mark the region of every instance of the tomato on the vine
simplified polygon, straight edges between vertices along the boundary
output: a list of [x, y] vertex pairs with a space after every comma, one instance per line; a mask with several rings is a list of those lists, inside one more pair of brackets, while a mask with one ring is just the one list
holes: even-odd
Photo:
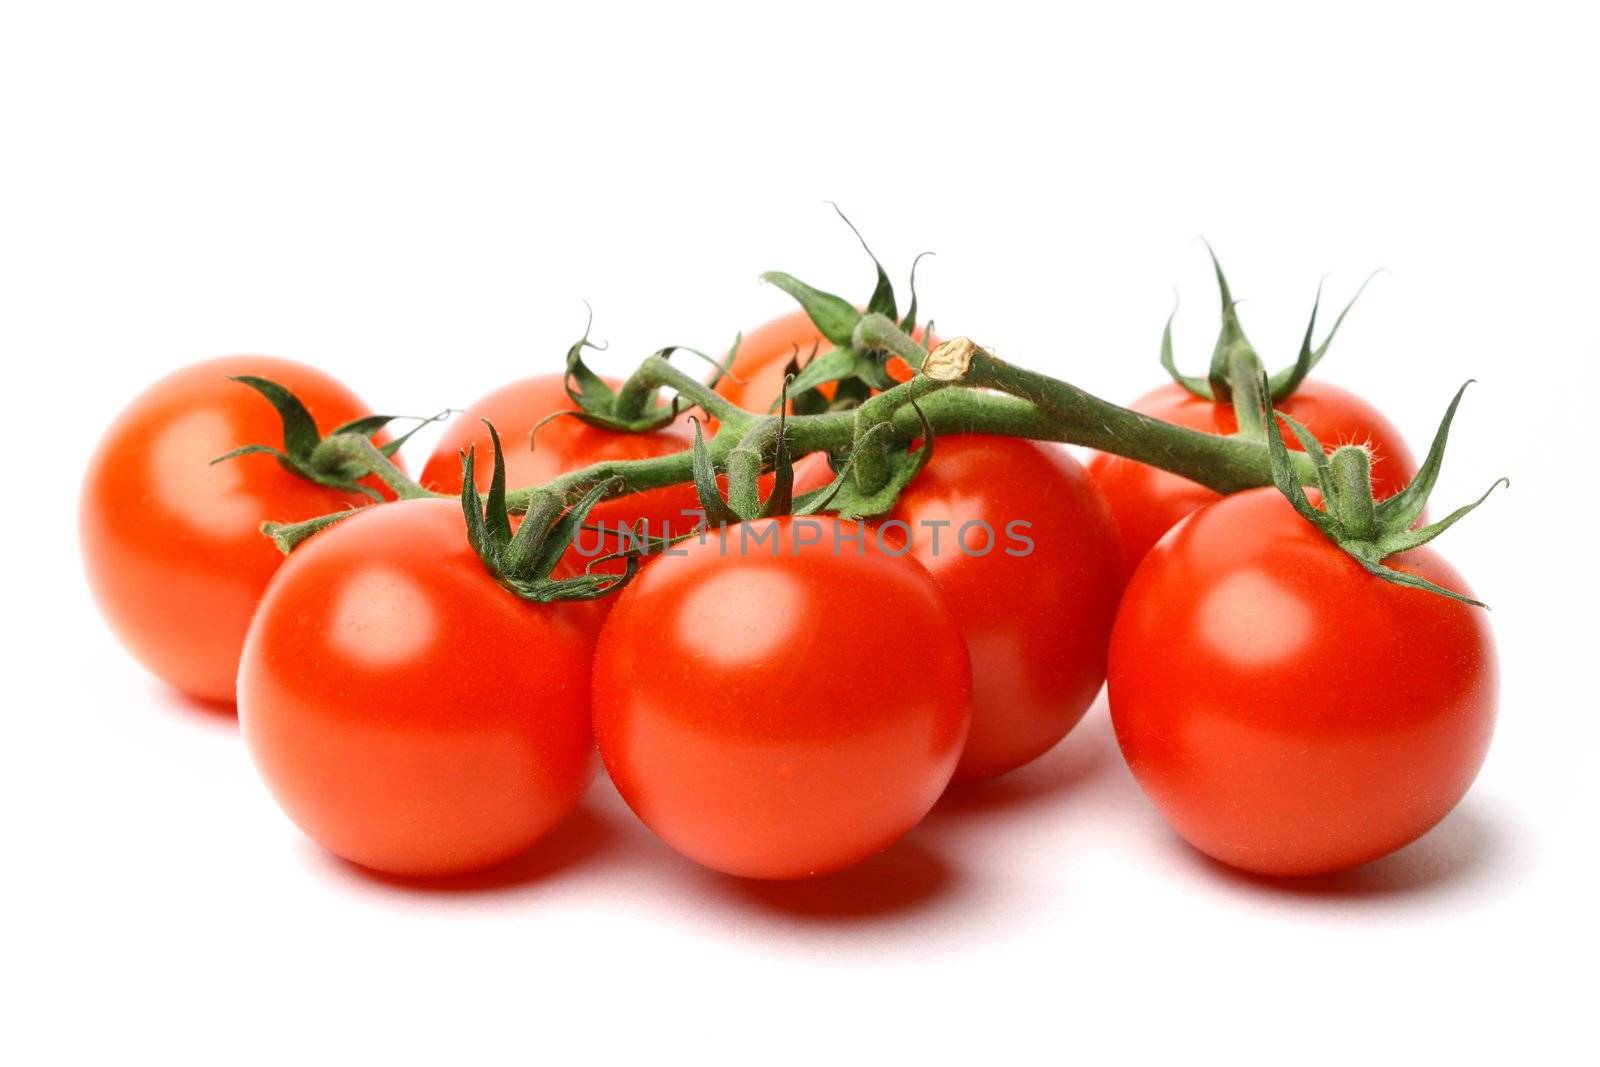
[[281, 417], [261, 395], [229, 377], [251, 375], [277, 382], [299, 397], [323, 432], [372, 413], [351, 391], [320, 370], [292, 361], [262, 356], [233, 356], [198, 362], [161, 379], [133, 400], [104, 435], [88, 468], [80, 504], [80, 534], [89, 584], [101, 610], [119, 639], [146, 668], [179, 690], [205, 700], [232, 703], [240, 652], [253, 611], [284, 556], [259, 530], [263, 521], [297, 521], [371, 502], [369, 497], [314, 483], [287, 470], [270, 454], [243, 455], [213, 465], [212, 460], [244, 445], [283, 443]]
[[329, 851], [358, 864], [399, 875], [440, 875], [487, 867], [521, 852], [562, 820], [580, 801], [595, 768], [588, 696], [597, 619], [588, 604], [536, 604], [519, 598], [497, 583], [469, 545], [460, 502], [420, 498], [373, 508], [320, 533], [294, 552], [268, 590], [250, 631], [239, 673], [239, 718], [248, 750], [275, 798], [298, 826]]
[[[1181, 518], [1221, 497], [1215, 491], [1178, 475], [1111, 453], [1094, 453], [1087, 467], [1100, 485], [1117, 521], [1130, 569]], [[1310, 379], [1301, 382], [1292, 394], [1274, 403], [1277, 410], [1301, 422], [1328, 448], [1354, 443], [1371, 445], [1373, 488], [1380, 499], [1391, 495], [1416, 475], [1416, 463], [1402, 435], [1378, 410], [1355, 394], [1322, 381]], [[1133, 410], [1170, 423], [1218, 435], [1234, 434], [1239, 426], [1232, 404], [1198, 396], [1173, 381], [1154, 389], [1128, 406]], [[1299, 450], [1301, 446], [1292, 434], [1285, 433], [1288, 448]]]
[[[507, 446], [504, 456], [508, 486], [515, 488], [537, 486], [567, 473], [601, 462], [651, 459], [691, 449], [694, 432], [687, 415], [661, 429], [640, 433], [616, 431], [591, 425], [571, 416], [550, 419], [551, 414], [579, 410], [566, 390], [562, 374], [521, 379], [489, 393], [451, 421], [422, 470], [421, 484], [437, 492], [458, 493], [462, 487], [460, 453], [472, 447], [487, 455], [491, 440], [485, 421], [492, 423]], [[700, 505], [694, 485], [688, 482], [632, 493], [596, 504], [587, 520], [612, 534], [580, 533], [570, 558], [577, 564], [625, 546], [617, 530], [645, 521], [650, 535], [683, 534], [695, 529]], [[796, 464], [795, 492], [802, 492], [826, 484], [832, 477], [824, 455], [814, 455]], [[475, 477], [480, 491], [488, 489], [489, 468], [483, 464]], [[773, 478], [768, 474], [762, 484], [770, 490]]]
[[[549, 419], [555, 413], [579, 410], [566, 391], [563, 374], [551, 374], [517, 380], [489, 393], [453, 419], [424, 466], [420, 480], [425, 487], [444, 493], [458, 493], [462, 487], [461, 452], [472, 446], [487, 455], [491, 441], [484, 420], [493, 424], [504, 442], [507, 483], [514, 488], [541, 485], [563, 474], [600, 462], [649, 459], [690, 449], [694, 431], [685, 418], [646, 434], [618, 432], [590, 425], [573, 416]], [[588, 520], [611, 531], [646, 519], [651, 533], [660, 536], [667, 528], [680, 533], [693, 528], [698, 501], [693, 485], [687, 483], [635, 493], [595, 505]], [[476, 478], [480, 491], [488, 488], [489, 468], [480, 465]], [[580, 544], [596, 545], [592, 538], [580, 538]]]
[[1000, 775], [1035, 759], [1060, 741], [1090, 706], [1104, 681], [1107, 647], [1124, 579], [1122, 550], [1114, 520], [1099, 489], [1081, 465], [1059, 446], [984, 434], [939, 437], [929, 464], [911, 483], [882, 527], [928, 569], [955, 610], [971, 653], [974, 721], [953, 780], [966, 781]]
[[[1349, 868], [1401, 848], [1436, 825], [1464, 795], [1483, 760], [1494, 723], [1497, 673], [1491, 635], [1481, 608], [1379, 578], [1307, 522], [1275, 488], [1239, 493], [1191, 515], [1148, 554], [1127, 588], [1112, 637], [1109, 670], [1110, 707], [1118, 741], [1139, 783], [1171, 826], [1197, 849], [1229, 865], [1268, 875], [1310, 875]], [[1460, 576], [1430, 548], [1420, 546], [1384, 559], [1386, 566], [1454, 591], [1466, 591]]]
[[[742, 408], [760, 413], [772, 409], [782, 393], [786, 372], [792, 359], [804, 364], [815, 352], [825, 352], [833, 346], [822, 335], [804, 310], [797, 310], [776, 318], [742, 336], [734, 361], [717, 384], [717, 391]], [[914, 375], [912, 368], [896, 355], [886, 362], [887, 373], [897, 382], [909, 381]], [[824, 396], [832, 398], [836, 388], [833, 382], [819, 387]], [[921, 342], [925, 333], [919, 327], [912, 336]]]
[[594, 714], [600, 753], [622, 797], [649, 827], [675, 849], [711, 869], [758, 878], [799, 878], [835, 870], [870, 857], [904, 834], [930, 809], [948, 783], [967, 735], [971, 687], [965, 642], [955, 616], [928, 573], [912, 559], [885, 551], [870, 529], [828, 518], [782, 518], [728, 526], [650, 562], [616, 600], [602, 631], [595, 663]]

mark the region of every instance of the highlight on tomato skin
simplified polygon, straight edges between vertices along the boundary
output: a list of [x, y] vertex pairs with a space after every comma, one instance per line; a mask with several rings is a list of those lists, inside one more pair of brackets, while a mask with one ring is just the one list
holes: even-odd
[[[1128, 566], [1131, 571], [1163, 534], [1185, 516], [1221, 498], [1215, 491], [1175, 474], [1115, 454], [1096, 452], [1088, 460], [1088, 468], [1105, 494], [1121, 532]], [[1277, 410], [1303, 423], [1327, 448], [1356, 443], [1371, 446], [1373, 486], [1379, 500], [1388, 497], [1413, 479], [1418, 466], [1402, 434], [1381, 412], [1355, 394], [1319, 379], [1306, 379], [1287, 397], [1274, 403]], [[1236, 434], [1239, 425], [1232, 404], [1198, 396], [1171, 381], [1148, 392], [1129, 405], [1130, 409], [1169, 423], [1219, 435]], [[1300, 451], [1299, 441], [1285, 431], [1287, 447]]]
[[[682, 555], [657, 558], [617, 598], [601, 634], [595, 663], [594, 716], [601, 756], [621, 796], [646, 825], [676, 851], [711, 869], [750, 878], [793, 879], [828, 873], [867, 859], [913, 828], [943, 792], [960, 756], [970, 721], [971, 678], [960, 625], [929, 574], [914, 560], [881, 551], [869, 530], [835, 520], [778, 518], [730, 527], [726, 551], [716, 535], [684, 545]], [[746, 534], [775, 539], [780, 548], [745, 549]], [[811, 523], [819, 540], [801, 546], [811, 533], [795, 538], [801, 523]], [[862, 539], [834, 552], [839, 532]]]
[[470, 548], [459, 501], [421, 498], [387, 505], [344, 520], [297, 548], [268, 589], [246, 643], [238, 681], [240, 725], [250, 756], [276, 800], [303, 831], [332, 853], [366, 867], [406, 877], [457, 874], [493, 866], [527, 849], [576, 808], [597, 767], [588, 705], [597, 616], [588, 603], [537, 604], [520, 599], [496, 583]]
[[319, 485], [288, 472], [269, 454], [245, 455], [213, 465], [212, 460], [242, 445], [283, 443], [282, 421], [264, 397], [229, 376], [256, 375], [282, 384], [298, 395], [323, 431], [373, 413], [348, 388], [318, 369], [281, 358], [243, 355], [217, 358], [191, 364], [156, 382], [132, 400], [105, 432], [89, 464], [80, 498], [79, 529], [85, 570], [98, 607], [116, 636], [144, 667], [178, 690], [203, 700], [232, 705], [240, 652], [253, 611], [284, 556], [258, 531], [263, 520], [296, 521], [372, 502], [369, 497]]
[[[1464, 795], [1485, 758], [1496, 714], [1497, 668], [1493, 640], [1482, 608], [1377, 578], [1298, 515], [1276, 488], [1237, 493], [1189, 516], [1149, 552], [1129, 583], [1112, 636], [1109, 673], [1110, 708], [1118, 742], [1136, 780], [1172, 828], [1194, 847], [1227, 865], [1267, 876], [1302, 876], [1337, 872], [1377, 859], [1419, 838], [1446, 816]], [[1426, 545], [1388, 558], [1387, 565], [1466, 594], [1466, 583]]]
[[909, 484], [883, 529], [927, 568], [954, 609], [966, 640], [973, 671], [973, 725], [952, 782], [963, 783], [994, 777], [1033, 761], [1060, 742], [1090, 707], [1103, 684], [1110, 634], [1124, 580], [1122, 548], [1115, 522], [1098, 486], [1077, 461], [1058, 445], [985, 435], [952, 435], [939, 438], [928, 466]]

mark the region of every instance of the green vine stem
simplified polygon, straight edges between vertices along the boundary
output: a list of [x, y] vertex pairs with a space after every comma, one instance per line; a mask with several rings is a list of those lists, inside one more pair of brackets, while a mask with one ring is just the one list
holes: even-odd
[[[1172, 425], [1104, 401], [1071, 384], [1009, 364], [964, 337], [945, 342], [932, 353], [925, 353], [885, 315], [863, 315], [854, 335], [858, 345], [892, 351], [936, 379], [979, 389], [995, 389], [1025, 401], [1048, 418], [1052, 432], [1040, 434], [1000, 427], [987, 431], [1055, 440], [1117, 454], [1176, 473], [1224, 494], [1272, 484], [1270, 457], [1265, 441], [1219, 436]], [[964, 396], [980, 404], [990, 399], [964, 390], [930, 397], [925, 407], [937, 431], [942, 429], [934, 414], [937, 399]], [[1309, 458], [1295, 454], [1295, 472], [1310, 485], [1317, 475]]]
[[[923, 373], [872, 397], [856, 409], [788, 417], [781, 425], [785, 446], [794, 458], [820, 451], [837, 452], [865, 443], [855, 461], [857, 482], [869, 493], [887, 476], [887, 448], [919, 439], [929, 427], [936, 435], [982, 433], [1080, 445], [1124, 456], [1173, 472], [1223, 493], [1274, 484], [1267, 443], [1242, 436], [1223, 437], [1172, 425], [1104, 401], [1071, 384], [1009, 364], [963, 337], [928, 352], [887, 316], [870, 312], [856, 325], [853, 343], [865, 350], [892, 352]], [[656, 354], [644, 360], [617, 395], [641, 406], [655, 389], [665, 389], [718, 421], [718, 431], [705, 446], [716, 468], [729, 471], [734, 490], [747, 496], [771, 453], [781, 423], [776, 417], [745, 411]], [[602, 497], [614, 497], [694, 481], [693, 450], [645, 459], [604, 462], [566, 473], [546, 484], [509, 490], [504, 498], [510, 512], [523, 513], [540, 493], [571, 501], [603, 486]], [[321, 446], [364, 466], [403, 499], [434, 495], [406, 475], [364, 437], [338, 433]], [[267, 532], [286, 551], [348, 512], [295, 524], [275, 525]], [[1316, 484], [1317, 474], [1309, 456], [1291, 452], [1294, 473], [1307, 484]], [[887, 424], [892, 432], [873, 432]]]

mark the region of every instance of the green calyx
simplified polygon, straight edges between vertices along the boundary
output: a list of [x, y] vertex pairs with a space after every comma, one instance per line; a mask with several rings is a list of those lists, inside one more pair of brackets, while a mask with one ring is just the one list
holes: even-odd
[[[1162, 337], [1161, 364], [1175, 382], [1197, 396], [1223, 403], [1229, 403], [1241, 388], [1253, 389], [1256, 376], [1252, 368], [1261, 365], [1260, 357], [1244, 333], [1237, 311], [1237, 305], [1216, 255], [1208, 243], [1207, 250], [1213, 265], [1221, 296], [1222, 322], [1207, 375], [1203, 377], [1184, 375], [1177, 369], [1173, 353], [1172, 325], [1177, 309], [1169, 316]], [[1268, 377], [1268, 391], [1273, 402], [1281, 402], [1293, 393], [1310, 372], [1323, 358], [1346, 317], [1376, 273], [1367, 278], [1336, 318], [1326, 337], [1316, 346], [1313, 341], [1322, 292], [1320, 282], [1307, 328], [1295, 363]]]
[[[1285, 414], [1275, 417], [1268, 400], [1264, 414], [1274, 482], [1296, 511], [1376, 577], [1395, 584], [1416, 588], [1481, 608], [1486, 604], [1384, 564], [1387, 558], [1428, 543], [1478, 507], [1499, 485], [1510, 485], [1507, 478], [1498, 479], [1479, 498], [1429, 525], [1413, 529], [1437, 480], [1453, 419], [1469, 381], [1458, 390], [1448, 407], [1418, 474], [1403, 490], [1383, 501], [1376, 501], [1371, 487], [1371, 455], [1363, 445], [1345, 445], [1328, 455], [1307, 428]], [[1324, 508], [1311, 504], [1292, 468], [1287, 448], [1276, 422], [1280, 417], [1290, 428], [1314, 463]]]
[[917, 414], [923, 432], [915, 448], [894, 447], [899, 439], [892, 422], [875, 422], [867, 432], [857, 437], [850, 457], [831, 484], [802, 497], [795, 507], [795, 514], [831, 513], [848, 520], [867, 519], [890, 514], [903, 492], [933, 458], [934, 432], [926, 414], [913, 400], [908, 404]]
[[[372, 415], [340, 425], [323, 437], [306, 407], [293, 392], [276, 382], [256, 376], [242, 375], [229, 378], [256, 391], [272, 405], [282, 421], [283, 447], [260, 444], [246, 444], [210, 461], [214, 464], [251, 454], [271, 454], [287, 471], [317, 484], [381, 500], [383, 494], [360, 480], [375, 473], [400, 497], [427, 495], [388, 461], [400, 447], [424, 425], [447, 418], [451, 413], [448, 409], [431, 417]], [[392, 441], [378, 445], [371, 439], [394, 420], [415, 417], [417, 425]]]
[[[797, 357], [789, 366], [794, 378], [788, 391], [797, 414], [812, 414], [855, 407], [875, 391], [893, 387], [896, 383], [887, 370], [888, 352], [860, 345], [856, 329], [865, 315], [879, 314], [895, 322], [908, 336], [917, 330], [916, 267], [926, 253], [918, 254], [910, 269], [909, 303], [904, 316], [900, 316], [894, 288], [883, 266], [849, 218], [834, 203], [833, 208], [851, 230], [874, 265], [876, 281], [864, 313], [848, 300], [812, 287], [789, 274], [777, 271], [764, 273], [761, 278], [783, 290], [800, 304], [824, 338], [835, 347], [813, 354], [803, 365]], [[837, 383], [832, 399], [818, 392], [819, 385]], [[924, 336], [932, 335], [932, 320], [925, 325]]]
[[[920, 444], [908, 450], [892, 417], [893, 407], [885, 405], [879, 417], [861, 423], [843, 464], [829, 484], [798, 496], [794, 494], [793, 454], [790, 447], [786, 380], [777, 415], [759, 421], [728, 454], [723, 465], [729, 485], [725, 496], [717, 481], [717, 468], [698, 421], [694, 420], [693, 480], [706, 522], [716, 526], [790, 514], [800, 516], [828, 513], [850, 521], [889, 514], [908, 485], [925, 468], [933, 453], [934, 430], [925, 414], [908, 392], [904, 402], [914, 410], [920, 423]], [[904, 385], [872, 398], [857, 413], [866, 414], [876, 405], [916, 386]], [[774, 489], [763, 499], [758, 479], [769, 470], [775, 474]], [[918, 378], [919, 382], [936, 387], [942, 385]]]
[[[779, 414], [759, 421], [726, 456], [724, 463], [728, 484], [726, 496], [718, 483], [716, 465], [705, 442], [699, 420], [693, 418], [692, 478], [705, 520], [709, 525], [718, 526], [789, 514], [794, 504], [793, 490], [794, 474], [787, 433], [787, 416], [780, 408]], [[760, 477], [769, 470], [775, 473], [773, 488], [763, 500], [760, 489]]]
[[488, 496], [481, 498], [475, 484], [475, 446], [463, 453], [463, 488], [460, 497], [470, 544], [496, 582], [523, 599], [539, 603], [596, 599], [618, 590], [629, 582], [637, 571], [637, 558], [629, 558], [625, 574], [588, 572], [567, 578], [555, 578], [552, 574], [592, 508], [615, 486], [616, 478], [598, 483], [571, 506], [559, 495], [544, 489], [535, 492], [531, 497], [521, 525], [513, 532], [506, 500], [506, 481], [503, 451], [495, 428], [485, 419], [492, 441], [494, 464]]
[[[667, 404], [660, 403], [655, 390], [617, 390], [589, 367], [582, 357], [586, 348], [601, 352], [606, 347], [589, 339], [593, 321], [592, 310], [584, 334], [567, 350], [563, 385], [576, 410], [553, 413], [535, 426], [529, 439], [532, 445], [540, 426], [551, 419], [570, 417], [599, 428], [617, 432], [646, 433], [664, 428], [672, 423], [682, 410], [677, 399]], [[675, 349], [669, 348], [657, 353], [665, 357]]]

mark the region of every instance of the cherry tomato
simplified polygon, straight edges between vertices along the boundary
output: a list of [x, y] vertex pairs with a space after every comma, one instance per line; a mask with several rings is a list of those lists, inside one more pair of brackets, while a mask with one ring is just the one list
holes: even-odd
[[[454, 494], [462, 488], [460, 452], [474, 445], [480, 458], [491, 455], [490, 437], [483, 420], [493, 423], [503, 442], [508, 486], [515, 488], [542, 484], [570, 471], [600, 462], [648, 459], [683, 451], [693, 446], [693, 430], [686, 418], [652, 433], [635, 434], [615, 432], [588, 425], [575, 418], [556, 418], [539, 427], [531, 449], [528, 442], [535, 426], [555, 412], [576, 410], [559, 373], [518, 380], [489, 393], [452, 420], [423, 469], [420, 482], [432, 490]], [[652, 534], [659, 535], [668, 527], [679, 533], [692, 529], [696, 519], [684, 514], [700, 507], [693, 485], [688, 483], [644, 491], [597, 504], [587, 520], [613, 530], [645, 518]], [[487, 491], [491, 470], [487, 462], [479, 463], [477, 478], [480, 491]], [[586, 547], [598, 549], [597, 538], [584, 534]]]
[[[747, 411], [764, 412], [772, 408], [781, 394], [789, 361], [798, 356], [802, 364], [811, 358], [813, 351], [824, 352], [833, 347], [818, 331], [804, 310], [797, 310], [772, 320], [755, 330], [743, 335], [731, 371], [718, 382], [717, 391]], [[888, 373], [897, 382], [909, 381], [914, 375], [912, 368], [898, 357], [891, 357], [887, 364]], [[837, 387], [832, 382], [820, 386], [822, 394], [831, 399]], [[919, 328], [912, 334], [920, 342], [924, 332]]]
[[[567, 417], [539, 424], [555, 412], [576, 410], [559, 374], [518, 380], [489, 394], [452, 420], [423, 469], [421, 484], [440, 492], [457, 493], [461, 490], [461, 452], [474, 445], [480, 458], [493, 454], [485, 419], [494, 424], [503, 441], [508, 486], [515, 488], [539, 485], [563, 474], [600, 462], [647, 459], [684, 451], [693, 445], [693, 429], [686, 416], [662, 430], [640, 434], [609, 431]], [[694, 486], [687, 482], [601, 501], [590, 512], [587, 522], [614, 531], [645, 520], [652, 535], [687, 533], [695, 528], [700, 505]], [[825, 455], [815, 453], [795, 462], [794, 492], [799, 493], [828, 484], [833, 476]], [[583, 531], [567, 559], [581, 568], [597, 557], [622, 547], [622, 538]], [[476, 478], [480, 491], [487, 491], [492, 467], [481, 461]], [[762, 481], [762, 492], [770, 492], [774, 478], [767, 474]], [[623, 563], [600, 564], [599, 568], [621, 572]], [[539, 425], [533, 449], [528, 447], [529, 434]], [[614, 597], [598, 602], [607, 608]]]
[[618, 596], [602, 631], [595, 664], [594, 723], [602, 757], [623, 799], [658, 836], [690, 859], [723, 872], [757, 878], [799, 878], [832, 871], [868, 858], [910, 830], [935, 803], [957, 763], [968, 729], [971, 682], [960, 624], [926, 571], [912, 559], [885, 551], [870, 530], [824, 518], [780, 518], [730, 527], [685, 544], [682, 555], [658, 557]]
[[367, 867], [408, 877], [458, 873], [486, 867], [520, 853], [564, 818], [578, 803], [595, 770], [588, 696], [595, 628], [585, 605], [532, 604], [499, 587], [470, 548], [459, 503], [425, 498], [383, 505], [347, 520], [298, 547], [269, 588], [248, 637], [239, 677], [239, 719], [250, 754], [276, 800], [299, 827], [330, 852]]
[[1122, 550], [1115, 523], [1103, 496], [1084, 468], [1061, 447], [1006, 437], [959, 435], [939, 438], [931, 462], [906, 489], [884, 530], [904, 543], [908, 531], [912, 555], [928, 569], [952, 605], [965, 633], [973, 672], [973, 726], [953, 779], [959, 782], [995, 776], [1025, 764], [1049, 750], [1080, 720], [1104, 682], [1108, 640], [1125, 578]]
[[[1483, 761], [1495, 717], [1497, 672], [1491, 636], [1482, 609], [1376, 578], [1298, 515], [1276, 489], [1240, 493], [1193, 514], [1150, 552], [1129, 583], [1113, 634], [1109, 670], [1110, 707], [1119, 743], [1138, 782], [1173, 828], [1200, 851], [1235, 867], [1272, 876], [1335, 872], [1380, 857], [1418, 838], [1443, 818], [1465, 793]], [[1386, 559], [1387, 565], [1467, 594], [1459, 574], [1425, 546]]]
[[274, 380], [299, 396], [323, 432], [372, 412], [346, 388], [323, 372], [299, 363], [262, 356], [232, 356], [196, 363], [160, 380], [132, 401], [102, 438], [87, 471], [80, 505], [80, 535], [89, 584], [100, 608], [119, 639], [146, 668], [176, 688], [201, 699], [232, 703], [241, 647], [253, 611], [283, 556], [258, 529], [263, 521], [297, 521], [370, 502], [366, 497], [320, 486], [289, 472], [268, 454], [252, 454], [211, 465], [213, 459], [245, 444], [283, 444], [282, 420], [264, 397], [229, 376], [253, 375]]
[[[1104, 491], [1120, 530], [1131, 570], [1163, 534], [1186, 515], [1220, 498], [1218, 493], [1180, 476], [1112, 454], [1096, 453], [1088, 463], [1089, 470]], [[1304, 424], [1327, 447], [1366, 442], [1373, 449], [1372, 474], [1374, 490], [1380, 500], [1406, 485], [1416, 473], [1416, 463], [1401, 434], [1381, 413], [1356, 395], [1326, 382], [1306, 380], [1284, 401], [1274, 402], [1277, 409]], [[1142, 396], [1130, 406], [1133, 410], [1178, 425], [1221, 435], [1237, 432], [1237, 421], [1231, 405], [1199, 397], [1175, 383], [1165, 384]], [[1298, 439], [1283, 426], [1285, 442], [1292, 449], [1300, 450]]]

